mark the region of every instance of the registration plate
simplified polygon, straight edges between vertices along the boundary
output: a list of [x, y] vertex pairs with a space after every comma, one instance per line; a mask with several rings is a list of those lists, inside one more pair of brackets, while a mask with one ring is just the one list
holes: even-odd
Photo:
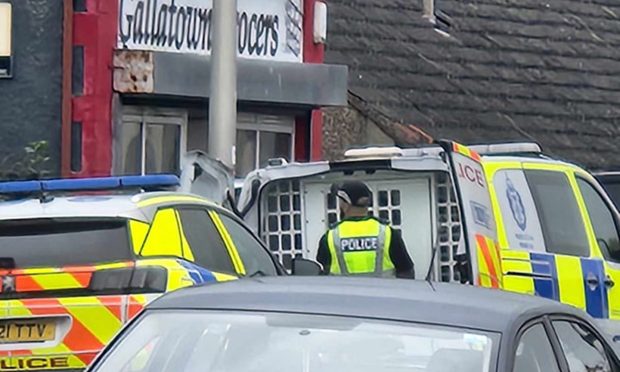
[[39, 342], [54, 340], [56, 335], [56, 322], [52, 319], [40, 319], [34, 318], [30, 319], [2, 320], [0, 322], [0, 343], [16, 343]]

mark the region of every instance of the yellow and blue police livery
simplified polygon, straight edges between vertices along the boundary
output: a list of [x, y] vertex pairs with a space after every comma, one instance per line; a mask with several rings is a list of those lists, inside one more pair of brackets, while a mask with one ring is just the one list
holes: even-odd
[[620, 254], [619, 214], [608, 196], [592, 175], [575, 165], [551, 159], [539, 154], [531, 156], [483, 156], [483, 163], [493, 205], [501, 254], [501, 267], [496, 269], [502, 273], [502, 287], [507, 290], [538, 295], [582, 308], [594, 317], [603, 320], [620, 320], [620, 286]]
[[0, 370], [73, 370], [85, 368], [121, 327], [131, 319], [149, 302], [164, 293], [185, 287], [209, 282], [230, 280], [247, 275], [277, 275], [283, 271], [260, 242], [237, 218], [221, 207], [201, 197], [172, 191], [179, 185], [179, 179], [172, 175], [156, 175], [83, 179], [0, 183], [0, 194], [7, 200], [0, 203], [0, 328], [0, 365]]

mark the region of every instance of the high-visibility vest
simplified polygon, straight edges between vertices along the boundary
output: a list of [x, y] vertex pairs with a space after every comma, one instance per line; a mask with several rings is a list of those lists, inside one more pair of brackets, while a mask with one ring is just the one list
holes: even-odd
[[358, 220], [344, 220], [333, 229], [328, 232], [327, 240], [331, 258], [330, 274], [335, 275], [394, 276], [394, 266], [389, 255], [389, 251], [392, 235], [392, 231], [390, 227], [383, 224], [373, 218]]

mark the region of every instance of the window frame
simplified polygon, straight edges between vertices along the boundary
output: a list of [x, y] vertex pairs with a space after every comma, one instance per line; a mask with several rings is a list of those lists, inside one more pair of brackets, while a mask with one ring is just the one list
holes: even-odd
[[545, 332], [553, 350], [553, 355], [555, 358], [560, 372], [568, 372], [568, 365], [564, 356], [563, 355], [563, 351], [559, 340], [553, 329], [550, 321], [548, 315], [544, 315], [532, 319], [522, 324], [512, 340], [513, 344], [509, 352], [509, 356], [507, 359], [507, 363], [510, 371], [515, 372], [515, 368], [516, 354], [521, 340], [524, 334], [533, 327], [537, 325], [542, 325]]
[[583, 175], [576, 172], [574, 175], [579, 193], [584, 203], [584, 207], [586, 208], [588, 222], [591, 228], [596, 243], [605, 260], [613, 263], [620, 264], [620, 259], [614, 259], [610, 254], [608, 249], [599, 245], [594, 226], [582, 191], [579, 185], [579, 180], [580, 180], [591, 186], [611, 213], [615, 227], [619, 239], [620, 241], [620, 217], [614, 203], [609, 197], [602, 186], [597, 182], [593, 182]]
[[612, 345], [611, 347], [609, 338], [605, 336], [599, 331], [597, 327], [578, 317], [565, 314], [553, 314], [546, 317], [546, 321], [551, 332], [553, 332], [553, 336], [556, 340], [563, 360], [566, 366], [566, 371], [569, 371], [569, 367], [567, 359], [558, 336], [553, 326], [553, 322], [562, 322], [560, 321], [576, 323], [587, 329], [598, 338], [603, 345], [604, 346], [607, 358], [614, 364], [612, 367], [616, 367], [616, 369], [620, 369], [620, 356], [617, 355]]
[[240, 113], [237, 120], [237, 126], [236, 131], [242, 130], [246, 131], [250, 131], [254, 133], [256, 141], [256, 147], [254, 157], [254, 169], [260, 168], [260, 160], [261, 142], [260, 137], [261, 132], [283, 134], [289, 134], [291, 138], [290, 147], [291, 150], [289, 156], [291, 162], [294, 158], [295, 150], [295, 122], [294, 117], [290, 117], [292, 119], [290, 123], [284, 121], [278, 122], [277, 121], [285, 117], [288, 119], [289, 116], [279, 116], [258, 114]]
[[[239, 225], [248, 232], [268, 256], [275, 267], [276, 271], [278, 275], [289, 275], [285, 269], [281, 264], [274, 254], [273, 254], [262, 240], [258, 238], [257, 234], [256, 234], [238, 217], [232, 213], [225, 210], [213, 209], [219, 216], [225, 216], [231, 219]], [[224, 224], [224, 227], [230, 236], [230, 233]], [[247, 276], [250, 273], [246, 273]], [[232, 240], [232, 234], [231, 237]], [[245, 262], [244, 265], [245, 268]]]
[[[140, 129], [140, 175], [146, 175], [146, 155], [147, 127], [150, 125], [173, 125], [179, 127], [179, 152], [178, 156], [179, 160], [178, 166], [180, 171], [183, 157], [187, 150], [188, 113], [186, 110], [164, 109], [160, 109], [138, 106], [125, 107], [118, 126], [119, 129], [131, 123], [139, 123]], [[118, 157], [116, 164], [118, 173], [124, 173], [124, 162], [123, 164], [124, 150], [121, 141], [115, 138]]]

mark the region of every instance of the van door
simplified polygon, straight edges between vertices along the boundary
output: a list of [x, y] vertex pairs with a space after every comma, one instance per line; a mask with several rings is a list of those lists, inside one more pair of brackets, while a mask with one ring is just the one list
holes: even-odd
[[506, 289], [523, 293], [533, 293], [539, 296], [557, 300], [587, 310], [594, 316], [600, 317], [604, 307], [604, 294], [600, 287], [592, 284], [602, 279], [601, 261], [591, 256], [584, 218], [581, 213], [570, 176], [564, 169], [537, 163], [523, 163], [523, 169], [502, 169], [502, 165], [492, 176], [494, 188], [494, 197], [500, 209], [502, 254]]
[[466, 147], [454, 142], [441, 142], [442, 146], [450, 156], [450, 166], [460, 201], [460, 210], [465, 238], [461, 240], [461, 244], [457, 257], [468, 257], [469, 283], [494, 288], [502, 288], [502, 276], [500, 256], [498, 247], [496, 227], [488, 186], [479, 154]]
[[606, 292], [608, 307], [608, 311], [603, 313], [603, 318], [620, 320], [620, 241], [618, 212], [612, 207], [611, 201], [593, 179], [584, 175], [576, 175], [576, 179], [589, 219], [588, 230], [592, 238], [592, 243], [597, 249], [595, 254], [605, 261], [604, 266], [605, 274], [602, 282], [598, 283], [602, 291]]
[[179, 192], [194, 193], [222, 206], [227, 200], [228, 192], [234, 193], [234, 182], [232, 170], [219, 161], [211, 158], [201, 151], [190, 151], [183, 157]]

